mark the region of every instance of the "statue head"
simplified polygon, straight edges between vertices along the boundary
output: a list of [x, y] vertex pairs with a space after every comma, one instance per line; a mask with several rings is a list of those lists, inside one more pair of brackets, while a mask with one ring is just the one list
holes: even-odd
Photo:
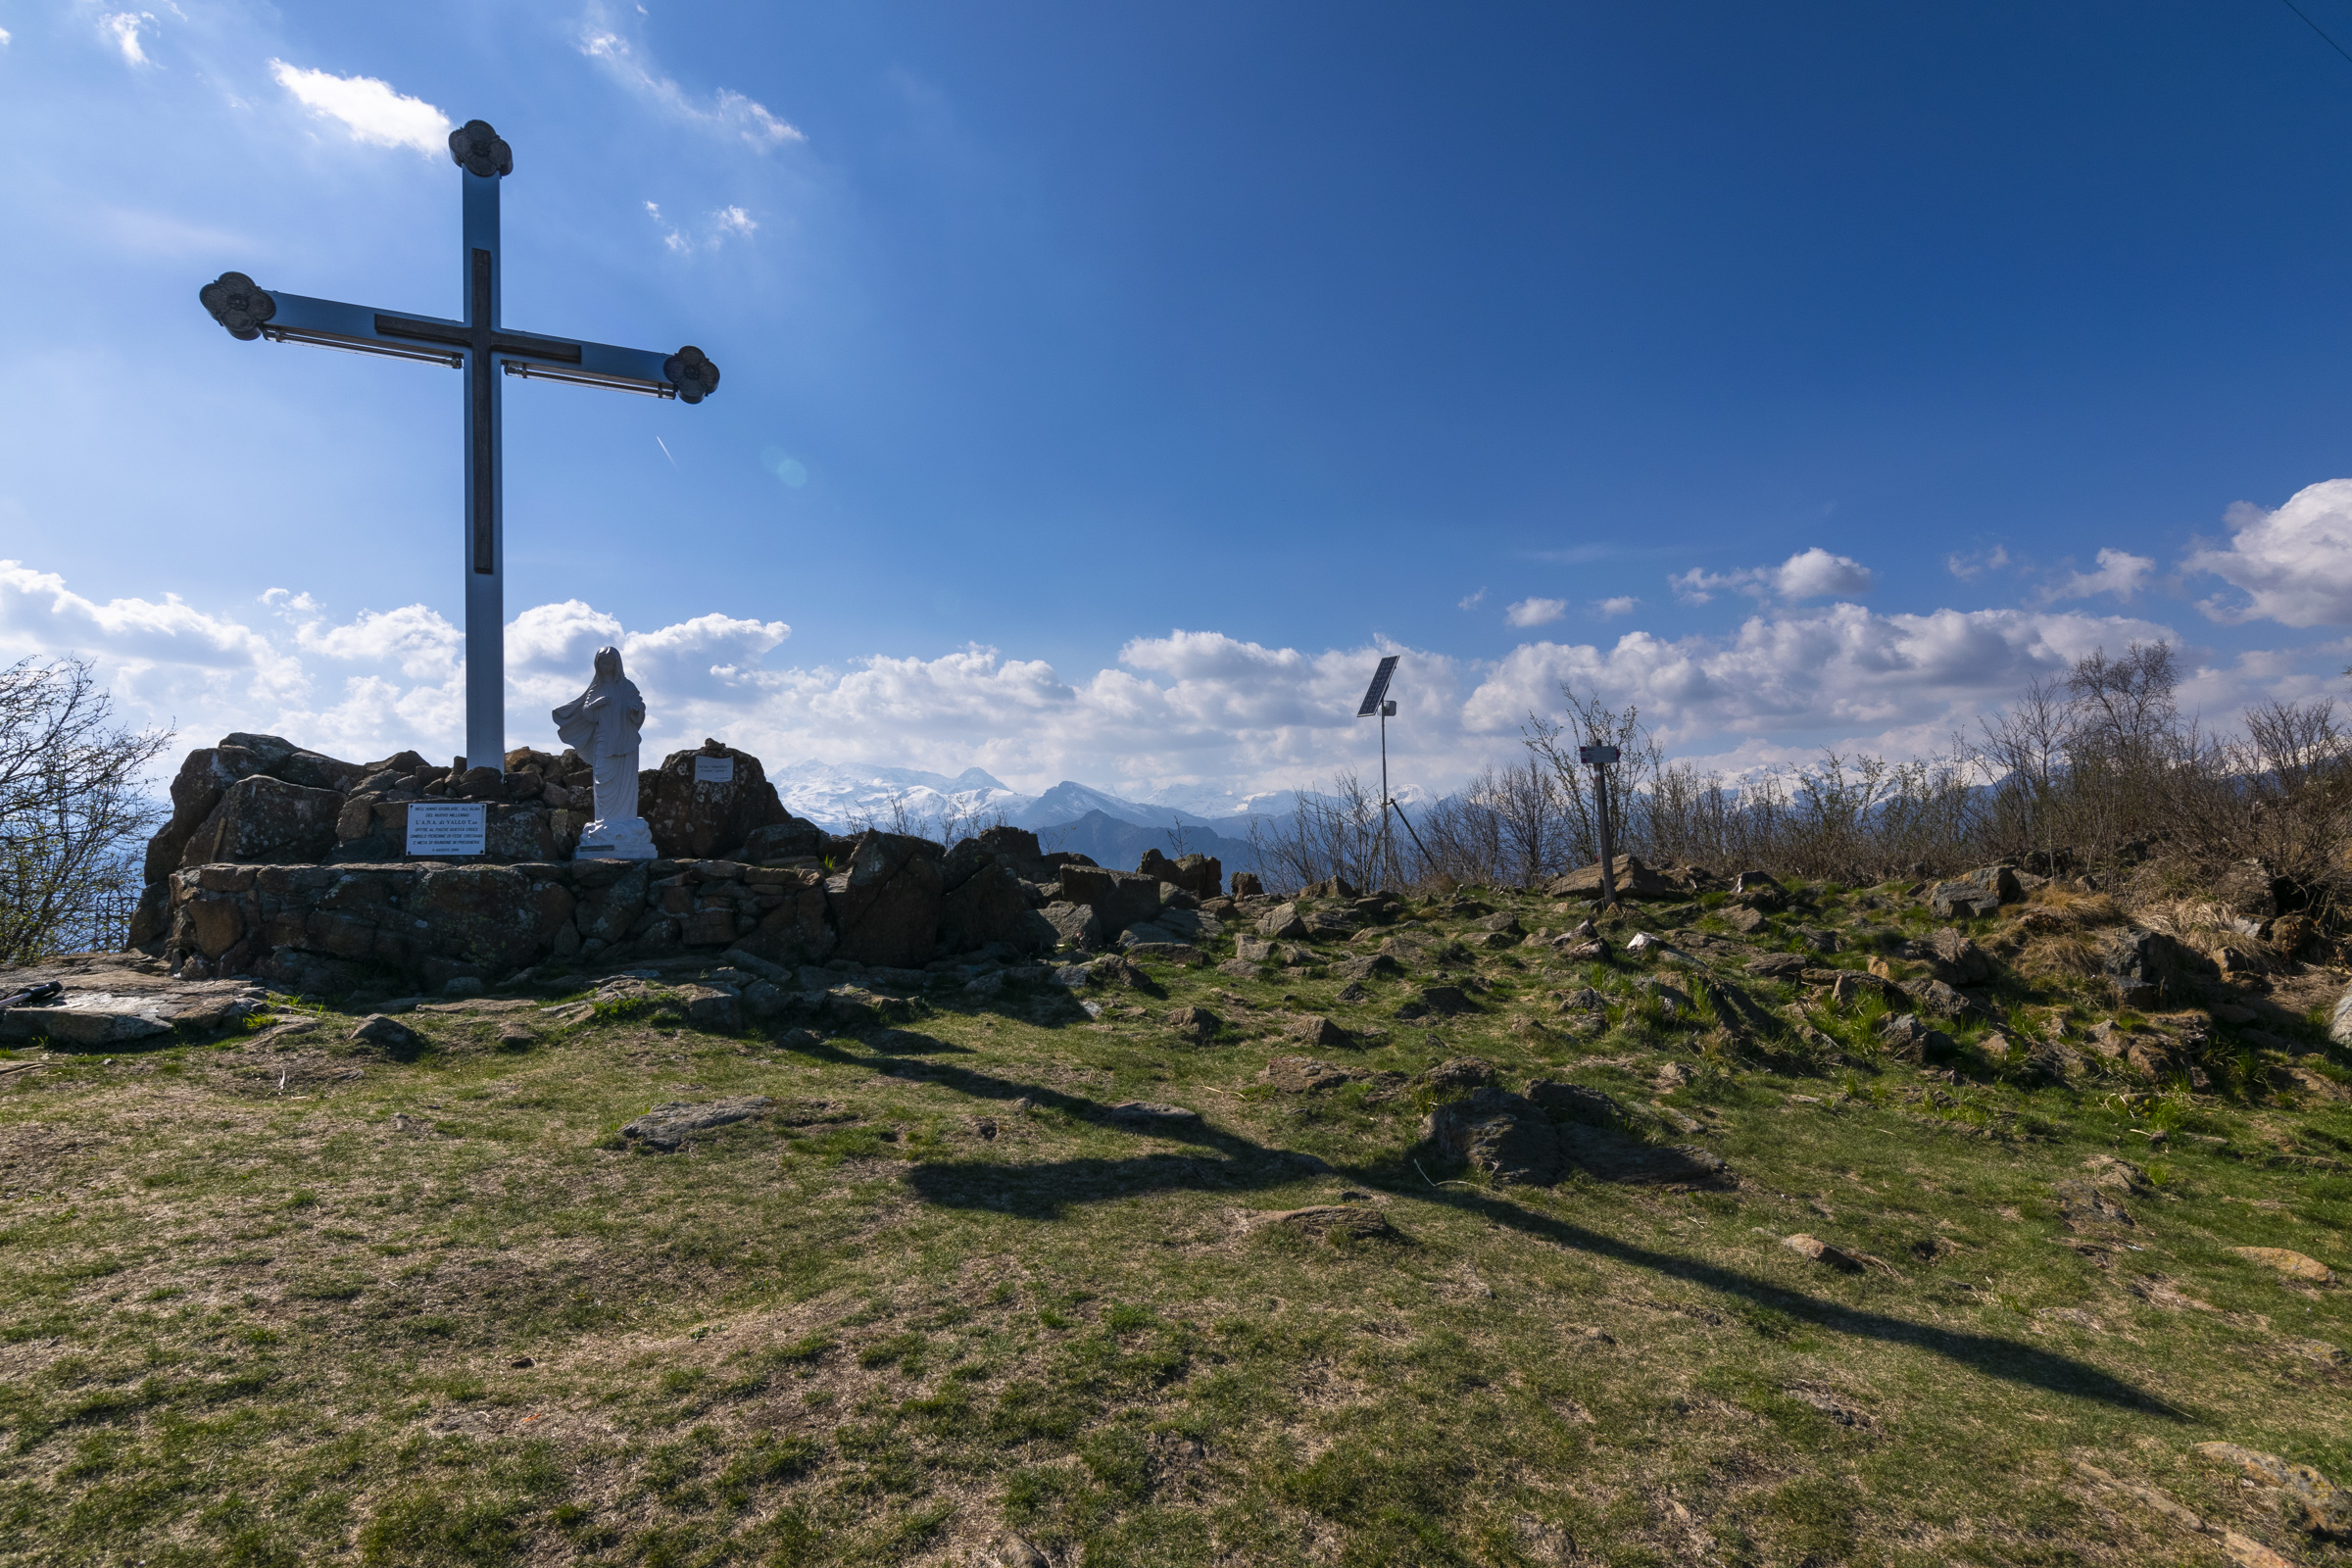
[[606, 647], [599, 649], [594, 658], [594, 672], [596, 683], [618, 681], [624, 678], [620, 652], [614, 647]]

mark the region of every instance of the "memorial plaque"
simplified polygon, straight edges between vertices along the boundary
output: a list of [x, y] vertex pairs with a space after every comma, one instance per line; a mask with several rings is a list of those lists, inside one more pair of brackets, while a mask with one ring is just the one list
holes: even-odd
[[735, 775], [735, 760], [731, 757], [716, 757], [699, 756], [695, 759], [694, 777], [696, 783], [732, 783]]
[[484, 803], [419, 801], [409, 804], [407, 814], [407, 854], [413, 857], [451, 858], [479, 856], [485, 852], [487, 807]]

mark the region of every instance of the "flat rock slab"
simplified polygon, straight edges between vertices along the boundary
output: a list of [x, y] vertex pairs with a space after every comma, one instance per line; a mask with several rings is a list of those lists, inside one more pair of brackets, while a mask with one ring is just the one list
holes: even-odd
[[1325, 1239], [1341, 1234], [1359, 1239], [1391, 1239], [1397, 1235], [1383, 1212], [1367, 1204], [1318, 1204], [1286, 1211], [1263, 1212], [1253, 1217], [1251, 1224], [1263, 1228], [1278, 1228]]
[[1259, 1076], [1279, 1090], [1290, 1093], [1308, 1093], [1336, 1089], [1355, 1080], [1360, 1075], [1317, 1059], [1298, 1056], [1279, 1056], [1271, 1058]]
[[673, 1151], [684, 1145], [693, 1134], [750, 1119], [774, 1103], [768, 1097], [757, 1096], [703, 1103], [665, 1102], [623, 1127], [621, 1137], [663, 1151]]
[[181, 1027], [210, 1030], [225, 1028], [266, 1004], [267, 991], [249, 980], [180, 980], [160, 963], [131, 955], [79, 956], [9, 971], [0, 980], [0, 995], [55, 980], [65, 987], [64, 995], [47, 1006], [16, 1006], [0, 1017], [0, 1040], [25, 1040], [44, 1037], [63, 1047], [105, 1047], [156, 1037]]

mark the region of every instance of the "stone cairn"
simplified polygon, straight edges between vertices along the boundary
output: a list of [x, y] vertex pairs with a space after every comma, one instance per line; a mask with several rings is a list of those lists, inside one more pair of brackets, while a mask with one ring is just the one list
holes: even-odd
[[[1193, 854], [1174, 861], [1149, 851], [1138, 872], [1110, 871], [1079, 854], [1043, 854], [1033, 832], [998, 826], [953, 846], [878, 831], [837, 836], [786, 811], [758, 759], [712, 740], [639, 773], [640, 805], [660, 858], [634, 861], [572, 858], [591, 811], [589, 766], [575, 752], [510, 751], [502, 767], [436, 767], [412, 751], [361, 765], [303, 750], [278, 737], [239, 733], [189, 755], [172, 785], [172, 817], [150, 843], [130, 943], [191, 980], [243, 975], [314, 994], [356, 988], [392, 974], [439, 992], [455, 981], [496, 984], [550, 960], [604, 967], [710, 949], [787, 968], [827, 963], [911, 970], [973, 956], [1010, 961], [1072, 947], [1181, 946], [1215, 930], [1200, 905], [1220, 894], [1220, 863]], [[463, 860], [406, 856], [407, 808], [424, 800], [474, 800], [486, 805], [485, 854]], [[732, 758], [731, 782], [697, 782], [696, 758]]]

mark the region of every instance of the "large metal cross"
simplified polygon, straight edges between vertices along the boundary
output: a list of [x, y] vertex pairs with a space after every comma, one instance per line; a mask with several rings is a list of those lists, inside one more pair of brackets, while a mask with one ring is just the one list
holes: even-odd
[[226, 272], [199, 292], [206, 310], [236, 339], [312, 344], [465, 369], [466, 375], [466, 762], [474, 766], [504, 766], [503, 548], [501, 368], [504, 374], [604, 387], [695, 404], [716, 388], [720, 372], [699, 348], [689, 345], [670, 355], [513, 331], [501, 327], [499, 183], [514, 168], [510, 146], [483, 121], [471, 121], [450, 134], [451, 155], [463, 172], [464, 320], [389, 312], [261, 288], [243, 272]]

